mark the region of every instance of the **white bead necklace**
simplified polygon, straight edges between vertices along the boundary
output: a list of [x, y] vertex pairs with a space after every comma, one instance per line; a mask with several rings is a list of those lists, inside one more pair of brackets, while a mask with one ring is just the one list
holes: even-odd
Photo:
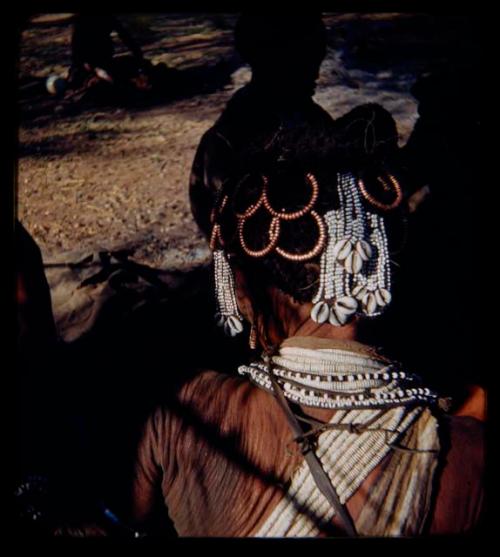
[[[419, 378], [415, 375], [402, 371], [396, 362], [389, 363], [372, 356], [350, 352], [342, 349], [314, 350], [295, 347], [282, 347], [279, 353], [271, 358], [273, 374], [283, 390], [285, 397], [294, 402], [308, 406], [333, 409], [354, 409], [385, 408], [416, 403], [435, 403], [438, 396], [428, 388], [422, 386]], [[270, 392], [274, 392], [269, 372], [269, 364], [262, 360], [238, 367], [239, 374], [248, 376], [254, 383]]]

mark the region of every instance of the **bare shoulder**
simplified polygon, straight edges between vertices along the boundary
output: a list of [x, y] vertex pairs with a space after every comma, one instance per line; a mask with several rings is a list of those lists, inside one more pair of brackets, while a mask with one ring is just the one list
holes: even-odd
[[432, 523], [431, 532], [444, 534], [451, 533], [467, 532], [473, 530], [480, 520], [484, 498], [485, 435], [484, 428], [484, 423], [474, 418], [462, 416], [452, 416], [444, 419], [441, 425], [442, 431], [443, 458], [440, 472], [438, 477], [437, 494]]
[[180, 391], [178, 397], [183, 409], [203, 417], [204, 421], [215, 425], [222, 431], [226, 431], [249, 427], [258, 429], [260, 424], [269, 429], [271, 424], [280, 427], [282, 413], [273, 396], [266, 391], [256, 386], [245, 377], [230, 375], [206, 369], [184, 385]]
[[202, 403], [204, 399], [210, 399], [212, 394], [216, 392], [224, 381], [224, 375], [210, 370], [204, 370], [186, 380], [177, 388], [170, 392], [166, 393], [162, 400], [149, 415], [146, 427], [152, 430], [160, 430], [168, 422], [174, 420], [177, 416], [182, 415], [181, 409], [193, 408], [198, 406]]
[[452, 470], [462, 470], [462, 478], [465, 473], [471, 474], [471, 479], [482, 474], [484, 466], [485, 450], [485, 428], [484, 423], [474, 418], [465, 416], [451, 416], [447, 420], [449, 435], [449, 449], [446, 460], [447, 466]]
[[178, 394], [178, 398], [183, 404], [187, 404], [209, 414], [220, 407], [229, 410], [230, 407], [241, 404], [242, 399], [246, 399], [256, 395], [257, 389], [247, 380], [239, 376], [227, 374], [211, 370], [203, 370], [182, 386]]
[[155, 437], [163, 437], [168, 431], [171, 433], [202, 417], [204, 422], [221, 425], [228, 419], [235, 422], [237, 416], [243, 416], [247, 412], [257, 413], [268, 406], [270, 395], [254, 386], [251, 382], [244, 378], [211, 370], [200, 370], [197, 374], [187, 380], [174, 391], [167, 394], [164, 399], [149, 416], [146, 427], [149, 433]]
[[242, 384], [242, 380], [240, 377], [226, 374], [212, 370], [206, 369], [201, 371], [183, 384], [179, 391], [179, 397], [184, 400], [190, 399], [194, 397], [199, 397], [203, 398], [208, 395], [213, 395], [221, 389], [225, 390], [236, 387]]

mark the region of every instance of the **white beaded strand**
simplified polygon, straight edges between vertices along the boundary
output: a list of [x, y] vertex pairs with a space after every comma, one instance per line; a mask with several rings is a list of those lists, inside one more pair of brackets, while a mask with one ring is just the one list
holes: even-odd
[[372, 317], [380, 314], [391, 299], [389, 257], [384, 221], [382, 217], [365, 210], [355, 177], [350, 173], [342, 173], [337, 176], [337, 187], [340, 209], [327, 212], [323, 217], [327, 228], [328, 241], [321, 258], [319, 287], [312, 301], [311, 319], [319, 323], [329, 322], [335, 326], [344, 326], [357, 312]]
[[239, 311], [236, 299], [235, 286], [233, 273], [224, 251], [219, 249], [213, 252], [214, 270], [216, 301], [216, 312], [215, 317], [217, 325], [223, 327], [226, 334], [230, 336], [234, 336], [242, 332], [243, 328], [243, 317]]
[[[419, 386], [418, 378], [401, 370], [395, 362], [389, 364], [361, 354], [353, 354], [349, 357], [347, 351], [331, 349], [327, 351], [323, 350], [315, 359], [306, 355], [318, 351], [289, 347], [283, 347], [278, 355], [272, 356], [273, 373], [283, 390], [285, 397], [297, 403], [315, 407], [335, 409], [347, 409], [376, 407], [380, 408], [411, 404], [419, 401], [433, 404], [438, 398], [430, 389]], [[267, 363], [261, 361], [241, 366], [238, 370], [240, 374], [249, 376], [252, 381], [269, 392], [273, 392], [273, 386], [269, 375]], [[299, 356], [301, 352], [305, 354], [302, 361]], [[282, 356], [286, 349], [288, 357]], [[290, 358], [292, 350], [295, 358]]]

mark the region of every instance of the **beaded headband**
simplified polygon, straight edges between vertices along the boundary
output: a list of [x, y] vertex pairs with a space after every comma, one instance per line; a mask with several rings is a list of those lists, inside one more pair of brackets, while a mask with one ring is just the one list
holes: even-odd
[[[335, 326], [344, 326], [356, 313], [372, 317], [380, 314], [391, 301], [391, 283], [386, 232], [383, 216], [365, 210], [362, 199], [380, 211], [389, 211], [399, 206], [403, 197], [400, 185], [393, 175], [378, 179], [386, 191], [394, 190], [394, 200], [385, 204], [369, 193], [363, 181], [348, 173], [338, 174], [337, 188], [341, 208], [329, 211], [321, 216], [314, 210], [319, 194], [319, 185], [314, 175], [307, 172], [305, 179], [310, 188], [311, 195], [308, 202], [302, 209], [294, 211], [276, 210], [268, 199], [268, 177], [262, 176], [262, 190], [256, 202], [240, 213], [236, 212], [238, 239], [242, 251], [249, 257], [261, 258], [273, 252], [288, 260], [298, 262], [309, 260], [321, 254], [319, 288], [313, 299], [311, 318], [318, 323], [328, 322]], [[227, 205], [228, 196], [224, 195], [212, 213], [213, 226], [210, 241], [210, 247], [214, 253], [214, 265], [217, 308], [216, 321], [231, 337], [243, 331], [243, 318], [237, 307], [233, 273], [225, 251], [218, 218]], [[303, 253], [290, 253], [279, 246], [281, 221], [294, 221], [309, 215], [316, 222], [319, 238], [313, 248]], [[245, 238], [245, 225], [259, 209], [266, 211], [271, 218], [267, 236], [267, 244], [259, 249], [250, 249]]]

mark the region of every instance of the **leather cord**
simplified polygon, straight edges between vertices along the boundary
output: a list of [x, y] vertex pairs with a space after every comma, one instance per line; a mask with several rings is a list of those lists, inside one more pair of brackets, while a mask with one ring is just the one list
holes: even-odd
[[329, 502], [342, 522], [346, 532], [349, 536], [353, 537], [357, 536], [355, 525], [345, 506], [341, 502], [333, 485], [314, 450], [313, 442], [310, 437], [306, 435], [290, 407], [276, 379], [272, 369], [271, 356], [267, 358], [269, 376], [278, 401], [282, 408], [287, 418], [291, 428], [294, 434], [295, 440], [299, 445], [317, 486]]

